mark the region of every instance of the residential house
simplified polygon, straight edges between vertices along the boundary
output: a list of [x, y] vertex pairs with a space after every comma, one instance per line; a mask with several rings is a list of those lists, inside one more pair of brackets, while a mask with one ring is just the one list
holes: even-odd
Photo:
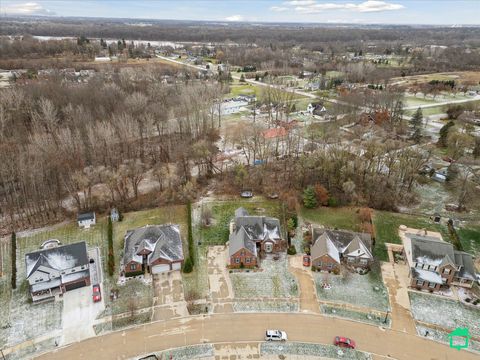
[[77, 219], [78, 226], [84, 228], [88, 229], [91, 226], [96, 224], [96, 216], [95, 212], [87, 212], [89, 213], [84, 213], [78, 214]]
[[46, 246], [45, 249], [25, 254], [26, 274], [26, 279], [28, 280], [31, 297], [34, 302], [50, 299], [71, 290], [90, 285], [91, 281], [90, 279], [89, 260], [87, 253], [87, 247], [85, 242], [81, 242], [60, 246]]
[[358, 233], [342, 230], [331, 230], [312, 227], [312, 243], [311, 250], [312, 268], [324, 271], [339, 271], [342, 261], [351, 267], [367, 269], [373, 261], [372, 248], [372, 243], [370, 234], [364, 233]]
[[123, 273], [127, 276], [134, 276], [144, 274], [145, 272], [154, 274], [181, 269], [184, 261], [182, 242], [178, 225], [148, 225], [137, 229], [127, 231], [124, 240]]
[[310, 103], [307, 107], [307, 112], [313, 115], [321, 116], [325, 116], [327, 114], [327, 110], [323, 104], [321, 103]]
[[464, 252], [454, 250], [453, 245], [444, 241], [441, 235], [438, 233], [406, 228], [400, 234], [403, 241], [404, 249], [404, 254], [410, 268], [410, 286], [420, 290], [438, 291], [443, 287], [454, 285], [465, 287], [471, 287], [475, 281], [476, 275], [475, 268], [473, 263], [472, 256]]
[[252, 216], [243, 208], [238, 208], [235, 212], [235, 217], [230, 226], [229, 249], [229, 257], [230, 267], [253, 267], [257, 265], [259, 261], [258, 259], [261, 252], [267, 254], [274, 253], [278, 253], [286, 249], [286, 242], [283, 238], [280, 226], [279, 219], [263, 216]]

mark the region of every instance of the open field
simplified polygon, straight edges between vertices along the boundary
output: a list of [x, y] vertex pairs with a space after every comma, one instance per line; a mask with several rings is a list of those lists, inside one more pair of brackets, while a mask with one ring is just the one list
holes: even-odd
[[316, 209], [308, 209], [302, 208], [300, 213], [305, 221], [325, 226], [325, 227], [349, 230], [354, 231], [360, 231], [360, 221], [357, 212], [358, 209], [353, 207], [340, 207], [336, 208], [324, 207], [320, 207]]
[[480, 254], [480, 226], [476, 225], [477, 226], [471, 226], [467, 228], [462, 228], [457, 231], [464, 251], [471, 253], [477, 256]]
[[446, 81], [447, 80], [454, 80], [461, 83], [466, 81], [470, 81], [478, 84], [480, 81], [480, 72], [468, 71], [461, 71], [457, 72], [433, 73], [429, 74], [401, 77], [392, 79], [392, 82], [396, 82], [405, 81], [404, 85], [411, 85], [415, 83], [425, 83], [434, 80]]
[[401, 240], [398, 234], [398, 229], [400, 225], [405, 225], [412, 228], [422, 229], [424, 228], [431, 231], [436, 231], [441, 233], [444, 240], [448, 242], [450, 238], [446, 226], [433, 223], [430, 219], [426, 217], [381, 211], [375, 211], [374, 214], [373, 219], [375, 235], [375, 244], [373, 254], [378, 260], [384, 261], [388, 261], [388, 255], [384, 243], [394, 243], [401, 244]]

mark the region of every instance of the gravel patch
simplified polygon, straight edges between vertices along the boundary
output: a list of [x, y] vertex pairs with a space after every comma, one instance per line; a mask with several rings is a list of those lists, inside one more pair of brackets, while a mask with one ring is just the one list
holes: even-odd
[[366, 360], [372, 359], [370, 354], [354, 350], [341, 348], [331, 345], [327, 345], [304, 343], [298, 343], [294, 342], [288, 343], [280, 343], [267, 342], [260, 345], [260, 351], [261, 355], [296, 355], [324, 357], [332, 359]]

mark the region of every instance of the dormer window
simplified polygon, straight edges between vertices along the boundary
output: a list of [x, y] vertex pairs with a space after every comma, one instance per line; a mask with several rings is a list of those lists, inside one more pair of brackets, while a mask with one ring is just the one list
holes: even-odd
[[451, 270], [447, 268], [446, 267], [443, 271], [443, 274], [449, 275]]

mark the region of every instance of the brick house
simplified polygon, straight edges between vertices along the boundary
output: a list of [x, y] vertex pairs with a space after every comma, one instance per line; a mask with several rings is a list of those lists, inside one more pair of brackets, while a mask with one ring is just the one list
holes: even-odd
[[246, 267], [254, 267], [258, 265], [259, 253], [277, 253], [286, 250], [286, 241], [282, 238], [279, 219], [262, 216], [250, 216], [244, 208], [238, 208], [235, 212], [235, 217], [230, 225], [229, 248], [229, 266], [235, 268], [243, 266]]
[[87, 247], [85, 242], [81, 242], [60, 246], [56, 246], [45, 248], [41, 250], [25, 254], [26, 275], [29, 285], [30, 294], [34, 302], [52, 299], [56, 296], [64, 293], [68, 291], [87, 286], [91, 284]]
[[349, 231], [339, 230], [329, 230], [312, 227], [312, 240], [313, 244], [311, 248], [312, 268], [316, 270], [334, 272], [339, 270], [342, 262], [356, 268], [368, 268], [373, 261], [373, 256], [371, 252], [371, 238], [370, 234], [364, 233], [357, 233]]
[[467, 253], [454, 250], [453, 245], [444, 241], [439, 233], [417, 231], [413, 232], [414, 229], [408, 229], [402, 236], [404, 247], [404, 253], [410, 268], [410, 287], [420, 290], [437, 291], [443, 287], [447, 287], [451, 285], [466, 287], [472, 287], [476, 277], [472, 256]]
[[153, 274], [165, 272], [172, 270], [181, 270], [184, 260], [182, 242], [178, 225], [148, 225], [137, 229], [127, 231], [124, 241], [124, 252], [122, 270], [125, 276], [132, 276], [144, 274], [145, 272]]

